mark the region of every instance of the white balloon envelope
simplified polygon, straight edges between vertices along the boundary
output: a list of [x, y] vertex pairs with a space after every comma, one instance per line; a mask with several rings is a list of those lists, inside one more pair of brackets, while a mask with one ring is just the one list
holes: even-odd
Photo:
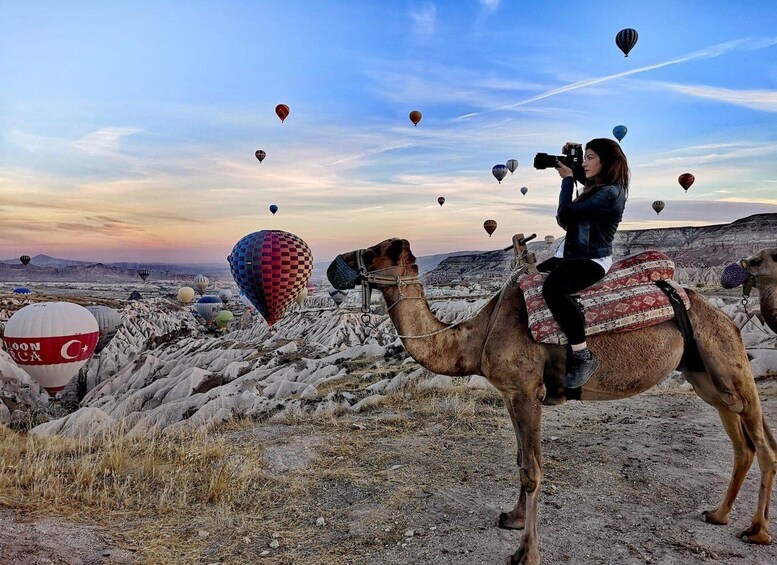
[[227, 289], [222, 289], [218, 291], [218, 296], [224, 304], [226, 304], [231, 300], [233, 295], [232, 294], [231, 290]]
[[209, 295], [201, 298], [195, 305], [195, 309], [200, 316], [208, 323], [214, 321], [218, 314], [222, 309], [223, 303], [218, 297]]
[[13, 314], [6, 325], [3, 339], [6, 350], [15, 362], [21, 367], [53, 397], [63, 389], [94, 352], [99, 338], [99, 327], [96, 318], [84, 307], [69, 302], [49, 302], [28, 305]]
[[122, 323], [122, 318], [120, 313], [116, 310], [106, 306], [95, 305], [85, 307], [94, 316], [98, 323], [100, 336], [94, 353], [100, 353], [114, 337]]

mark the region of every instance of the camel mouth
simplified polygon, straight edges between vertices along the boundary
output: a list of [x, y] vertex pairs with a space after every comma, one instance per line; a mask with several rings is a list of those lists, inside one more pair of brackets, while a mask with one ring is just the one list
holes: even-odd
[[361, 279], [360, 273], [348, 265], [342, 255], [338, 255], [330, 264], [327, 270], [327, 279], [334, 288], [338, 290], [349, 290], [354, 288]]

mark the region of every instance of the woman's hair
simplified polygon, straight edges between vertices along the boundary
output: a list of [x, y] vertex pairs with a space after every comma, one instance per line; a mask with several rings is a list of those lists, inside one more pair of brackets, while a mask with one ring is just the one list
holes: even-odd
[[601, 164], [601, 171], [597, 177], [587, 180], [586, 187], [590, 187], [596, 185], [614, 185], [622, 187], [628, 195], [630, 173], [626, 157], [623, 152], [619, 143], [609, 138], [596, 138], [589, 141], [585, 147], [586, 150], [591, 149], [599, 156]]

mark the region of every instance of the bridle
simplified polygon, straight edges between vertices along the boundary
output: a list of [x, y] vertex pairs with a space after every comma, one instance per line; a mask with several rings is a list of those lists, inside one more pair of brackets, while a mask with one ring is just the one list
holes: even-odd
[[357, 280], [361, 286], [362, 303], [361, 308], [361, 320], [368, 328], [375, 328], [371, 321], [371, 306], [370, 301], [372, 288], [371, 285], [392, 286], [397, 286], [399, 293], [399, 299], [386, 309], [388, 311], [400, 302], [407, 299], [424, 299], [423, 295], [416, 297], [409, 297], [404, 295], [403, 288], [409, 285], [421, 285], [421, 281], [417, 275], [384, 275], [379, 273], [401, 267], [407, 267], [413, 264], [400, 264], [378, 269], [368, 271], [364, 262], [363, 255], [366, 249], [358, 249], [356, 253], [357, 267], [359, 276]]

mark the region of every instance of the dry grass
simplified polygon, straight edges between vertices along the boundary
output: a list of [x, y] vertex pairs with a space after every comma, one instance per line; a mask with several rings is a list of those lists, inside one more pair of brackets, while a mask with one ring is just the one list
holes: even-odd
[[[477, 425], [504, 427], [507, 421], [497, 393], [459, 389], [440, 391], [409, 388], [389, 396], [386, 409], [357, 416], [340, 417], [333, 413], [314, 415], [300, 412], [277, 415], [265, 428], [281, 428], [277, 440], [292, 445], [301, 438], [320, 436], [322, 440], [311, 465], [275, 474], [262, 457], [268, 439], [261, 439], [262, 424], [246, 421], [233, 423], [209, 434], [130, 436], [120, 433], [88, 440], [38, 437], [0, 429], [0, 504], [31, 515], [61, 516], [71, 521], [114, 525], [112, 533], [125, 548], [136, 549], [142, 563], [164, 564], [201, 562], [238, 563], [256, 562], [275, 532], [283, 547], [262, 559], [262, 563], [347, 563], [347, 544], [333, 544], [323, 556], [310, 558], [311, 545], [319, 534], [314, 523], [318, 516], [336, 514], [335, 508], [322, 508], [321, 495], [341, 487], [366, 492], [387, 491], [379, 498], [386, 508], [400, 511], [414, 490], [404, 486], [403, 470], [387, 472], [405, 453], [404, 441], [434, 424], [445, 434], [468, 434]], [[366, 422], [366, 429], [353, 429], [354, 421]]]

